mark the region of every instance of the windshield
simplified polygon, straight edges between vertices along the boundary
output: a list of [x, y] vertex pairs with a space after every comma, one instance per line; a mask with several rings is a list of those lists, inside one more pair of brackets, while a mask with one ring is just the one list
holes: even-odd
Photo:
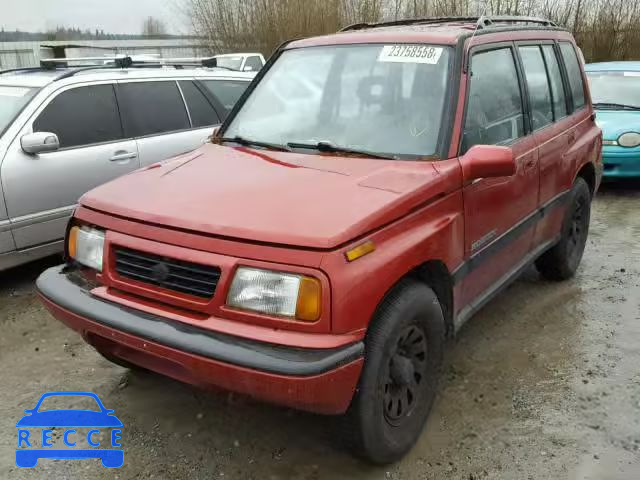
[[[587, 75], [589, 81], [593, 104], [619, 104], [622, 106], [640, 107], [640, 72], [588, 72]], [[600, 106], [596, 105], [597, 109]]]
[[243, 57], [239, 56], [234, 56], [232, 57], [216, 57], [216, 61], [218, 66], [235, 70], [240, 70], [242, 63]]
[[312, 47], [285, 51], [265, 75], [224, 132], [226, 138], [238, 136], [255, 141], [284, 145], [291, 143], [314, 145], [322, 141], [348, 149], [372, 152], [397, 158], [412, 158], [432, 155], [436, 152], [444, 104], [448, 73], [449, 49], [445, 47], [422, 45], [366, 45]]
[[35, 88], [8, 86], [0, 86], [0, 136], [4, 133], [14, 119], [21, 110], [28, 102], [36, 92]]

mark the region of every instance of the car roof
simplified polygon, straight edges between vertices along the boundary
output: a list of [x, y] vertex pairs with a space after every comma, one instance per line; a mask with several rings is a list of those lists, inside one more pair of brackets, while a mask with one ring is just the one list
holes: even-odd
[[604, 62], [587, 64], [584, 69], [588, 72], [611, 71], [640, 71], [640, 61], [618, 61], [614, 62]]
[[[154, 79], [192, 77], [219, 79], [233, 79], [249, 81], [255, 76], [256, 72], [239, 72], [221, 68], [187, 68], [177, 69], [173, 67], [133, 68], [123, 69], [115, 68], [99, 68], [81, 71], [63, 80], [67, 84], [74, 83], [111, 80], [136, 79]], [[42, 69], [22, 70], [0, 74], [0, 86], [44, 87], [53, 82], [63, 74], [77, 70], [76, 68], [60, 68], [53, 70]]]
[[542, 25], [545, 20], [526, 17], [499, 17], [466, 17], [432, 18], [395, 21], [376, 24], [357, 24], [346, 28], [339, 32], [327, 35], [294, 41], [288, 44], [286, 48], [292, 48], [338, 44], [365, 43], [427, 43], [455, 45], [460, 39], [474, 35], [515, 33], [525, 31], [550, 32], [567, 31], [552, 24]]

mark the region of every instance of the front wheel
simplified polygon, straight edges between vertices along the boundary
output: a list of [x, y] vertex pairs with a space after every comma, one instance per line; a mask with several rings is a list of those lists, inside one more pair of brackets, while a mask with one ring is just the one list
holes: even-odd
[[425, 424], [435, 398], [442, 361], [445, 327], [442, 309], [434, 292], [424, 284], [410, 280], [404, 280], [390, 292], [380, 306], [371, 323], [365, 342], [365, 363], [358, 388], [348, 412], [343, 420], [346, 428], [345, 434], [356, 454], [369, 461], [378, 464], [387, 464], [397, 461], [408, 452], [417, 440]]
[[581, 261], [585, 248], [589, 230], [591, 206], [591, 192], [585, 180], [579, 177], [575, 182], [570, 194], [570, 199], [563, 226], [562, 235], [558, 243], [536, 260], [536, 267], [542, 276], [550, 280], [565, 280], [574, 276]]

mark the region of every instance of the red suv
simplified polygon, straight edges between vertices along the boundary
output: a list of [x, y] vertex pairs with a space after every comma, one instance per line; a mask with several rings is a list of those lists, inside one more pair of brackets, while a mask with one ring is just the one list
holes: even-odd
[[290, 42], [279, 49], [246, 92], [212, 141], [191, 153], [142, 169], [91, 191], [82, 198], [68, 229], [66, 265], [45, 271], [36, 282], [43, 301], [54, 316], [78, 332], [105, 357], [119, 364], [140, 366], [192, 384], [221, 387], [272, 402], [324, 414], [343, 414], [347, 434], [357, 453], [378, 464], [398, 460], [416, 442], [433, 404], [446, 339], [532, 262], [545, 279], [569, 279], [579, 266], [587, 238], [591, 201], [601, 179], [601, 133], [595, 123], [580, 54], [570, 33], [547, 21], [529, 18], [483, 17], [415, 20], [349, 27], [338, 34]]

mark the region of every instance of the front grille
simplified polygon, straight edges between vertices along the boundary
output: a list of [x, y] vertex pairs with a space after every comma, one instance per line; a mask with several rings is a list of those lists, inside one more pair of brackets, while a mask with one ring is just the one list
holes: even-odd
[[120, 247], [114, 249], [115, 254], [116, 272], [122, 277], [128, 278], [178, 292], [203, 298], [211, 298], [214, 294], [221, 273], [220, 268], [212, 266], [202, 265]]

